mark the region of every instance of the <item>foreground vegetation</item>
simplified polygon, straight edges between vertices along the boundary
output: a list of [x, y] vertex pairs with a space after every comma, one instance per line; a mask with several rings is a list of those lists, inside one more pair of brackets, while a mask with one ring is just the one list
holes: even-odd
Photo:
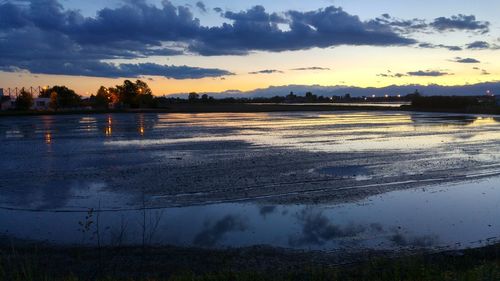
[[109, 281], [128, 280], [147, 281], [174, 280], [416, 280], [500, 280], [500, 244], [485, 248], [434, 254], [423, 254], [394, 258], [390, 258], [382, 253], [368, 253], [339, 256], [331, 253], [313, 252], [291, 252], [284, 250], [260, 247], [245, 249], [211, 250], [176, 248], [132, 248], [108, 249], [64, 248], [26, 247], [18, 249], [7, 247], [0, 249], [0, 281], [51, 281], [104, 280]]

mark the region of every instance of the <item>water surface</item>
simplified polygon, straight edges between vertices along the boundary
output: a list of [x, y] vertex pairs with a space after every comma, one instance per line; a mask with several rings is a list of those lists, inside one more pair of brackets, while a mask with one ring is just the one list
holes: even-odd
[[[10, 117], [0, 119], [0, 172], [0, 232], [12, 238], [68, 244], [94, 244], [97, 216], [102, 237], [109, 243], [140, 243], [145, 235], [150, 243], [211, 247], [236, 247], [262, 244], [289, 248], [334, 250], [353, 248], [447, 247], [465, 247], [493, 242], [500, 232], [495, 220], [500, 213], [498, 186], [500, 123], [498, 118], [476, 115], [438, 114], [394, 112], [309, 112], [303, 113], [213, 114], [129, 114]], [[148, 234], [143, 235], [142, 226], [145, 222]]]

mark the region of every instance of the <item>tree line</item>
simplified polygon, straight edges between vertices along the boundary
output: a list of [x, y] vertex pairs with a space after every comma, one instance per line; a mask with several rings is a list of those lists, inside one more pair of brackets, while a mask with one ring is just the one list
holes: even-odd
[[[95, 95], [91, 95], [89, 99], [84, 99], [73, 90], [63, 86], [58, 86], [42, 89], [37, 98], [45, 98], [50, 100], [48, 106], [51, 110], [66, 109], [72, 109], [84, 107], [90, 107], [98, 109], [107, 109], [114, 105], [121, 108], [142, 108], [155, 107], [156, 101], [149, 86], [144, 82], [140, 80], [133, 82], [129, 80], [125, 80], [123, 84], [108, 88], [103, 86], [100, 87]], [[35, 99], [32, 93], [28, 92], [23, 87], [16, 99], [16, 109], [23, 110], [29, 110], [34, 105]]]
[[[49, 107], [56, 110], [60, 108], [75, 108], [80, 106], [81, 102], [81, 97], [74, 91], [70, 89], [65, 86], [56, 86], [44, 89], [39, 93], [38, 98], [46, 98], [50, 99]], [[30, 109], [33, 105], [35, 100], [33, 94], [27, 91], [23, 88], [20, 92], [16, 99], [16, 108], [22, 110], [26, 110]]]

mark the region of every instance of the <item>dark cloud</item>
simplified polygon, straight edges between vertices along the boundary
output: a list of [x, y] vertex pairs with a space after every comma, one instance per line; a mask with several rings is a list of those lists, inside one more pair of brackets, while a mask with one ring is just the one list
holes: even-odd
[[437, 45], [429, 43], [420, 43], [419, 46], [420, 48], [435, 49], [447, 49], [451, 51], [459, 51], [463, 50], [463, 48], [459, 46], [446, 45], [442, 44], [437, 44]]
[[202, 1], [198, 1], [196, 4], [196, 7], [201, 11], [205, 13], [208, 11], [206, 6]]
[[482, 41], [476, 41], [466, 45], [467, 49], [489, 49], [491, 46], [488, 42]]
[[226, 233], [237, 231], [243, 231], [247, 229], [246, 225], [242, 219], [234, 216], [228, 215], [218, 221], [213, 225], [207, 224], [204, 230], [197, 235], [194, 239], [194, 244], [198, 246], [209, 247], [213, 246], [223, 238]]
[[19, 65], [18, 67], [0, 67], [1, 71], [16, 72], [23, 70], [28, 70], [33, 73], [40, 73], [56, 75], [91, 76], [100, 77], [117, 78], [121, 77], [130, 78], [136, 78], [142, 76], [162, 76], [167, 78], [180, 79], [197, 79], [207, 77], [218, 77], [226, 75], [230, 75], [233, 73], [218, 69], [209, 69], [185, 66], [174, 66], [162, 65], [151, 63], [127, 64], [115, 64], [88, 60], [73, 62], [67, 62], [61, 65], [58, 61], [42, 60]]
[[223, 11], [223, 9], [219, 7], [217, 7], [213, 8], [214, 11], [218, 13], [222, 13]]
[[[205, 55], [243, 55], [253, 51], [266, 51], [277, 52], [291, 50], [303, 50], [316, 47], [324, 48], [343, 45], [401, 46], [415, 44], [415, 40], [401, 36], [389, 26], [378, 23], [360, 21], [359, 17], [348, 14], [340, 8], [331, 6], [324, 9], [308, 12], [290, 11], [283, 17], [274, 13], [267, 13], [263, 6], [257, 6], [249, 10], [237, 13], [227, 12], [223, 15], [233, 23], [226, 23], [219, 27], [208, 28], [200, 33], [200, 38], [190, 46], [190, 51]], [[287, 29], [280, 28], [280, 24], [287, 24]]]
[[390, 78], [388, 77], [395, 78], [399, 78], [403, 77], [408, 76], [407, 74], [399, 73], [393, 73], [392, 71], [388, 70], [387, 73], [383, 73], [376, 75], [380, 77]]
[[[137, 77], [143, 75], [158, 75], [170, 78], [181, 79], [211, 77], [218, 77], [232, 73], [219, 69], [207, 69], [185, 66], [171, 66], [149, 63], [134, 64], [130, 63], [114, 64], [104, 60], [146, 58], [150, 56], [171, 56], [183, 54], [183, 49], [175, 45], [165, 46], [164, 41], [178, 41], [180, 34], [190, 37], [194, 36], [199, 29], [199, 24], [186, 7], [174, 7], [168, 2], [164, 2], [162, 8], [147, 5], [144, 1], [131, 1], [125, 6], [115, 9], [101, 9], [95, 18], [85, 18], [78, 11], [65, 10], [56, 0], [39, 0], [27, 2], [25, 6], [7, 2], [0, 5], [0, 69], [4, 71], [15, 71], [26, 70], [33, 73], [67, 75], [110, 77]], [[162, 28], [163, 24], [169, 28]]]
[[224, 14], [225, 18], [232, 20], [236, 22], [259, 22], [267, 24], [268, 23], [287, 23], [287, 20], [276, 13], [268, 14], [263, 6], [256, 6], [246, 11], [238, 12], [237, 13], [229, 11]]
[[491, 73], [484, 69], [482, 69], [478, 67], [473, 67], [474, 70], [477, 70], [481, 72], [481, 75], [491, 75]]
[[449, 75], [453, 75], [451, 74], [446, 72], [440, 71], [427, 70], [425, 71], [420, 70], [418, 71], [408, 72], [407, 75], [410, 76], [436, 77]]
[[264, 70], [257, 71], [251, 72], [248, 73], [250, 74], [270, 74], [279, 73], [283, 73], [283, 71], [272, 69], [268, 69]]
[[476, 59], [472, 58], [465, 58], [457, 57], [452, 61], [459, 63], [466, 63], [471, 64], [480, 63], [480, 61]]
[[422, 70], [417, 71], [413, 71], [405, 73], [395, 73], [389, 70], [385, 73], [377, 74], [377, 76], [387, 78], [398, 78], [411, 76], [430, 77], [436, 77], [449, 75], [453, 75], [453, 74], [441, 71], [431, 70], [422, 71]]
[[[25, 69], [32, 72], [50, 74], [86, 75], [112, 77], [125, 74], [135, 76], [151, 73], [166, 73], [172, 77], [212, 77], [216, 75], [229, 75], [228, 71], [217, 69], [201, 69], [194, 67], [178, 67], [147, 64], [128, 64], [116, 65], [108, 62], [115, 60], [126, 60], [156, 56], [172, 56], [185, 54], [214, 55], [245, 55], [254, 51], [275, 52], [333, 47], [342, 45], [397, 46], [415, 45], [417, 41], [404, 35], [406, 31], [425, 29], [425, 24], [422, 20], [416, 19], [406, 21], [392, 18], [388, 14], [374, 20], [365, 21], [334, 6], [307, 12], [291, 10], [280, 14], [267, 12], [262, 5], [244, 11], [236, 12], [215, 8], [227, 22], [219, 26], [203, 26], [187, 6], [175, 6], [167, 0], [163, 1], [159, 6], [152, 5], [143, 0], [135, 1], [123, 1], [123, 6], [100, 9], [94, 17], [87, 17], [75, 10], [64, 9], [58, 0], [8, 1], [0, 2], [0, 67], [5, 70], [14, 69]], [[485, 31], [490, 23], [477, 21], [474, 16], [459, 15], [449, 18], [437, 18], [432, 25], [441, 30], [462, 30]], [[207, 11], [205, 4], [199, 0], [195, 6], [203, 11]], [[477, 43], [467, 46], [472, 49], [480, 49]], [[421, 45], [421, 47], [447, 47], [439, 45]], [[188, 71], [184, 76], [180, 71]], [[83, 70], [77, 71], [79, 65]]]
[[291, 70], [296, 71], [306, 71], [315, 70], [324, 71], [331, 70], [330, 68], [320, 67], [307, 67], [303, 68], [296, 68]]
[[490, 23], [486, 21], [477, 21], [475, 15], [468, 15], [458, 14], [460, 15], [453, 16], [449, 18], [445, 17], [440, 17], [435, 19], [430, 25], [434, 28], [439, 31], [462, 30], [479, 32], [484, 34], [489, 32]]
[[407, 20], [399, 19], [391, 17], [389, 14], [383, 14], [382, 16], [372, 21], [374, 22], [392, 27], [398, 32], [407, 34], [408, 33], [425, 31], [429, 27], [425, 20], [414, 18], [416, 19]]
[[459, 30], [476, 32], [484, 34], [489, 32], [490, 23], [486, 21], [478, 21], [474, 15], [465, 15], [461, 14], [449, 17], [438, 17], [428, 24], [426, 20], [416, 18], [408, 20], [405, 20], [392, 17], [388, 14], [383, 14], [382, 16], [372, 21], [391, 26], [397, 31], [404, 34], [419, 32], [430, 33], [436, 31], [442, 32], [449, 31], [455, 31]]

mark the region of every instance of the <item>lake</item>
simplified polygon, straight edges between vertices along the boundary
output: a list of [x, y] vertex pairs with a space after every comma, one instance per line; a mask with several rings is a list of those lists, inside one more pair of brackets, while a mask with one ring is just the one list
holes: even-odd
[[500, 212], [500, 118], [475, 115], [393, 112], [340, 112], [229, 114], [122, 114], [10, 117], [0, 119], [0, 176], [0, 234], [11, 239], [45, 242], [68, 245], [95, 245], [98, 231], [101, 243], [117, 245], [142, 244], [192, 246], [215, 248], [267, 245], [286, 248], [323, 250], [382, 249], [441, 249], [475, 247], [498, 241], [500, 230], [498, 219]]

